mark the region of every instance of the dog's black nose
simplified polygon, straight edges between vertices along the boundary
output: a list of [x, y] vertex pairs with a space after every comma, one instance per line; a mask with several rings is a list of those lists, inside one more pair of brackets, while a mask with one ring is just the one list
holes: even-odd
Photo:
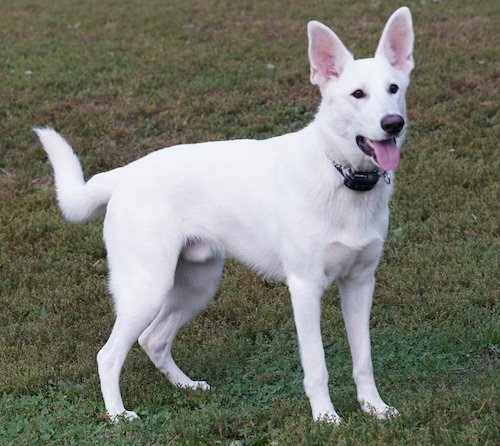
[[383, 130], [387, 133], [391, 135], [396, 135], [401, 131], [404, 126], [405, 122], [403, 117], [399, 115], [395, 114], [391, 114], [385, 116], [381, 121], [381, 126]]

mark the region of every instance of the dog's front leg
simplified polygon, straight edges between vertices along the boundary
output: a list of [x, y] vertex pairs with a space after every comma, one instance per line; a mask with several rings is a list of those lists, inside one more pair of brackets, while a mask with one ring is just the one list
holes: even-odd
[[290, 290], [300, 350], [302, 365], [304, 373], [304, 388], [310, 402], [314, 420], [325, 421], [336, 424], [340, 423], [340, 418], [336, 412], [330, 398], [328, 387], [328, 377], [322, 340], [320, 326], [322, 288], [315, 283], [292, 276], [287, 282]]
[[387, 405], [381, 398], [376, 387], [372, 364], [369, 328], [369, 323], [375, 283], [375, 279], [372, 274], [367, 277], [359, 278], [345, 278], [338, 281], [341, 298], [342, 311], [346, 328], [353, 361], [353, 376], [357, 389], [357, 397], [363, 411], [371, 414], [382, 420], [398, 414], [396, 409]]

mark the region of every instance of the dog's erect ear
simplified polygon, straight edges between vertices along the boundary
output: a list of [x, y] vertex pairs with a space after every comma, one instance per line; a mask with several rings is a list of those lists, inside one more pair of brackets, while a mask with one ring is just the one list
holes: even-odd
[[311, 83], [323, 87], [331, 80], [339, 77], [346, 62], [354, 58], [334, 32], [324, 25], [316, 21], [312, 21], [308, 23], [308, 30], [309, 46], [308, 50], [311, 72], [310, 77]]
[[408, 75], [414, 67], [413, 52], [414, 37], [411, 12], [407, 7], [402, 7], [395, 11], [389, 19], [384, 29], [377, 49], [375, 55], [377, 57], [384, 57], [390, 62], [393, 67], [402, 71]]

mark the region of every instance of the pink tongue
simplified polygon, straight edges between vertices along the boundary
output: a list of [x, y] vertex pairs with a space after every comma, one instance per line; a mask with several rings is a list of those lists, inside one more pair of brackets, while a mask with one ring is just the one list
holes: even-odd
[[389, 139], [382, 141], [370, 141], [375, 152], [377, 164], [385, 171], [393, 171], [397, 170], [400, 164], [400, 151], [396, 145], [394, 139]]

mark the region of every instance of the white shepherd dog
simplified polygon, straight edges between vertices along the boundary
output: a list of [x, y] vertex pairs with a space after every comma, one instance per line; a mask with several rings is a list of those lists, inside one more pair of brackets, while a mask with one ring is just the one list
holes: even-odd
[[102, 393], [110, 419], [138, 417], [135, 412], [125, 410], [119, 387], [120, 373], [129, 349], [137, 339], [154, 364], [175, 385], [195, 389], [210, 389], [205, 381], [193, 381], [176, 365], [170, 350], [178, 330], [205, 308], [215, 294], [227, 256], [238, 259], [263, 276], [285, 282], [290, 290], [304, 373], [304, 385], [315, 419], [337, 423], [341, 421], [329, 397], [328, 378], [320, 329], [320, 301], [323, 293], [335, 280], [340, 290], [342, 310], [353, 360], [353, 374], [361, 409], [383, 419], [398, 413], [382, 400], [376, 387], [371, 360], [369, 322], [377, 268], [388, 229], [390, 199], [407, 124], [405, 96], [413, 66], [413, 30], [410, 10], [404, 6], [393, 13], [385, 26], [374, 58], [355, 60], [334, 32], [319, 22], [308, 23], [310, 79], [320, 89], [322, 100], [314, 120], [300, 131], [264, 140], [234, 140], [163, 148], [125, 166], [95, 176], [85, 183], [80, 163], [67, 142], [51, 128], [35, 129], [53, 165], [59, 205], [65, 217], [71, 222], [85, 222], [105, 213], [104, 236], [108, 256], [110, 288], [116, 311], [116, 321], [109, 339], [97, 356]]

